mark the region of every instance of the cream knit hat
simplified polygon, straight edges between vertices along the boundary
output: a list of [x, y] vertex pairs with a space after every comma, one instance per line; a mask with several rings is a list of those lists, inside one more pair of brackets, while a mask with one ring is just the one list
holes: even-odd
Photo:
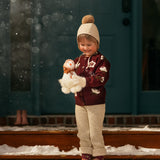
[[87, 15], [82, 18], [82, 23], [77, 32], [77, 37], [82, 34], [87, 34], [93, 36], [98, 42], [100, 45], [100, 38], [98, 29], [94, 23], [94, 17], [91, 15]]

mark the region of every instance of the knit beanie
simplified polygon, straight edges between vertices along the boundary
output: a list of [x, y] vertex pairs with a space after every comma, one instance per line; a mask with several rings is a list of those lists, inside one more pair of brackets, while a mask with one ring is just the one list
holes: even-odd
[[79, 28], [77, 32], [77, 37], [82, 34], [86, 34], [90, 35], [95, 38], [98, 42], [100, 45], [100, 39], [99, 32], [97, 27], [94, 23], [94, 21], [95, 21], [93, 16], [91, 15], [87, 15], [82, 18], [82, 23]]

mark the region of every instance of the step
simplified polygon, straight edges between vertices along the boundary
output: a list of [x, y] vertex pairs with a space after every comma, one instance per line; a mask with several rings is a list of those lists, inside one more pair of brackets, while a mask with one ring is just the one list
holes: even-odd
[[[25, 160], [23, 159], [28, 160], [56, 160], [60, 159], [63, 160], [70, 159], [70, 160], [74, 159], [75, 160], [79, 160], [82, 158], [79, 156], [71, 156], [73, 155], [67, 156], [54, 156], [38, 155], [19, 155], [21, 156], [14, 155], [10, 155], [8, 156], [4, 155], [0, 155], [0, 159], [3, 160]], [[160, 158], [160, 156], [146, 155], [145, 156], [141, 155], [135, 155], [137, 156], [133, 155], [106, 155], [105, 158], [105, 160], [114, 160], [112, 159], [116, 160], [118, 159], [125, 160], [123, 159], [128, 160], [151, 160], [155, 159], [159, 160]]]
[[[79, 140], [77, 137], [77, 131], [76, 129], [70, 130], [65, 129], [63, 130], [57, 130], [25, 131], [0, 131], [0, 145], [5, 144], [10, 145], [8, 146], [18, 147], [24, 145], [30, 146], [39, 145], [51, 145], [58, 146], [60, 150], [68, 151], [72, 149], [74, 147], [73, 146], [78, 148], [79, 146]], [[155, 148], [160, 149], [160, 131], [148, 131], [140, 130], [136, 131], [130, 130], [103, 130], [103, 134], [105, 143], [106, 146], [110, 145], [111, 146], [118, 147], [123, 146], [128, 144], [132, 145], [136, 147], [141, 146], [147, 148]], [[0, 155], [0, 159], [53, 159], [80, 159], [79, 155], [74, 156], [72, 155], [18, 155]], [[104, 157], [106, 158], [105, 159], [160, 159], [160, 155], [108, 155]]]
[[[69, 130], [71, 131], [65, 130], [62, 130], [58, 131], [0, 131], [0, 145], [5, 144], [10, 145], [8, 146], [18, 147], [24, 145], [32, 146], [35, 145], [53, 145], [57, 146], [62, 150], [68, 151], [69, 150], [73, 148], [72, 146], [78, 147], [79, 145], [79, 140], [77, 137], [77, 131], [75, 130]], [[109, 145], [117, 147], [129, 144], [133, 145], [137, 147], [140, 146], [148, 148], [160, 148], [160, 132], [158, 131], [103, 131], [104, 141], [105, 141], [105, 145]]]

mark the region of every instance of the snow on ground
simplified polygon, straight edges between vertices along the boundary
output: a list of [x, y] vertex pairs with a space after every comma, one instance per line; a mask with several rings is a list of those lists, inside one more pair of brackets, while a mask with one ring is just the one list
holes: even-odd
[[26, 145], [18, 147], [17, 148], [9, 146], [5, 144], [4, 145], [0, 145], [0, 155], [79, 155], [79, 152], [77, 148], [73, 148], [73, 149], [67, 152], [63, 151], [60, 151], [59, 148], [52, 145], [46, 145], [42, 146], [38, 145], [32, 146], [24, 146]]
[[[60, 151], [59, 148], [52, 145], [47, 145], [39, 146], [41, 145], [29, 146], [21, 146], [16, 148], [14, 147], [9, 146], [5, 144], [1, 145], [0, 146], [0, 155], [80, 155], [80, 153], [78, 149], [77, 148], [73, 148], [73, 149], [67, 152], [63, 151]], [[124, 146], [118, 147], [106, 146], [106, 150], [108, 155], [160, 155], [160, 149], [147, 148], [141, 147], [137, 148], [134, 146], [129, 144]], [[14, 127], [4, 126], [6, 127], [0, 127], [0, 131], [43, 131], [66, 130], [76, 130], [76, 128], [60, 127], [50, 127], [34, 126]], [[104, 128], [104, 130], [113, 131], [160, 131], [160, 128], [151, 128], [147, 126], [145, 126], [143, 127], [132, 128], [130, 127], [126, 128], [122, 127], [113, 127], [107, 128], [109, 127]]]
[[[0, 155], [80, 155], [80, 153], [78, 149], [77, 148], [73, 148], [73, 149], [67, 152], [63, 151], [60, 151], [59, 148], [52, 145], [51, 146], [47, 145], [42, 146], [38, 145], [34, 146], [21, 146], [17, 148], [9, 146], [5, 144], [4, 145], [0, 145]], [[137, 149], [133, 146], [128, 144], [128, 145], [123, 146], [119, 147], [106, 146], [106, 150], [108, 155], [160, 155], [160, 149], [155, 149], [140, 147]]]
[[[5, 127], [0, 127], [0, 131], [49, 131], [64, 130], [68, 130], [68, 131], [72, 130], [76, 130], [78, 128], [74, 127], [60, 127], [44, 126], [19, 126], [21, 127], [15, 126], [3, 126]], [[160, 128], [156, 127], [158, 128], [146, 126], [139, 126], [137, 127], [104, 127], [103, 130], [112, 131], [155, 131], [160, 132]]]

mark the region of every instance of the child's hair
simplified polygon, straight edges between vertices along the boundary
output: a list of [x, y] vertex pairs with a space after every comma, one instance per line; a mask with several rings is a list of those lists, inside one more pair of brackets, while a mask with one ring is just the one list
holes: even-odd
[[97, 40], [92, 36], [88, 34], [80, 34], [77, 38], [77, 42], [79, 45], [79, 41], [80, 42], [85, 38], [89, 41], [91, 41], [97, 44], [97, 49], [99, 49], [99, 44]]

